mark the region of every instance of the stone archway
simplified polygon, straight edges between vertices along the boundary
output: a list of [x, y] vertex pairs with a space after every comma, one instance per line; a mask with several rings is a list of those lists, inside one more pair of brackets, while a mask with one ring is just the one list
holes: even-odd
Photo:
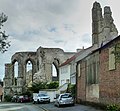
[[[4, 78], [6, 83], [5, 85], [5, 89], [7, 88], [8, 91], [11, 87], [15, 93], [16, 90], [18, 94], [19, 93], [22, 93], [24, 91], [26, 84], [26, 64], [28, 60], [29, 62], [29, 59], [32, 63], [32, 77], [33, 79], [33, 75], [36, 71], [36, 52], [18, 52], [16, 53], [11, 57], [11, 67], [9, 67], [10, 65], [6, 65], [5, 72], [6, 72], [5, 74], [5, 78]], [[18, 74], [17, 81], [17, 85], [14, 84], [14, 64], [17, 60], [18, 64]], [[8, 83], [9, 81], [11, 85], [8, 87]], [[9, 72], [8, 74], [8, 70], [10, 70]], [[8, 78], [9, 75], [9, 80]]]
[[37, 73], [34, 74], [33, 81], [35, 82], [40, 81], [44, 81], [49, 82], [53, 80], [52, 75], [52, 65], [53, 63], [57, 71], [57, 81], [59, 78], [59, 65], [65, 61], [70, 57], [74, 55], [76, 53], [64, 52], [62, 49], [58, 48], [47, 48], [39, 47], [37, 50], [37, 66], [38, 68]]
[[[55, 75], [54, 77], [52, 73], [52, 81], [58, 81], [59, 79], [59, 66], [60, 64], [58, 59], [56, 58], [55, 57], [52, 65], [52, 69], [54, 64], [54, 66], [56, 71], [56, 78]], [[52, 70], [53, 72], [53, 69]]]
[[[14, 61], [12, 61], [12, 73], [13, 71], [12, 76], [13, 80], [12, 81], [12, 85], [13, 85], [17, 86], [17, 82], [18, 74], [18, 60], [14, 59]], [[16, 65], [16, 63], [17, 63], [17, 64]]]
[[[26, 65], [28, 61], [31, 61], [32, 65], [32, 70], [31, 74], [32, 82], [40, 81], [44, 81], [49, 82], [53, 80], [52, 75], [52, 65], [53, 63], [55, 67], [57, 72], [57, 81], [59, 78], [59, 65], [75, 54], [76, 53], [64, 52], [62, 49], [58, 48], [47, 48], [39, 47], [36, 52], [18, 52], [13, 55], [11, 59], [11, 63], [9, 64], [12, 64], [11, 67], [9, 67], [10, 65], [7, 64], [5, 68], [5, 76], [4, 80], [6, 84], [5, 85], [5, 89], [8, 93], [10, 90], [10, 88], [12, 88], [14, 92], [17, 88], [17, 92], [21, 93], [24, 92], [25, 87], [28, 82], [28, 81], [30, 82], [31, 80], [27, 80], [27, 83], [26, 81], [26, 77], [28, 73], [27, 73], [26, 69]], [[17, 83], [17, 87], [14, 87], [14, 84], [11, 82], [13, 81], [12, 79], [14, 75], [14, 69], [13, 65], [15, 62], [16, 60], [18, 63], [18, 72]], [[10, 84], [12, 85], [8, 87], [8, 82], [12, 83]], [[10, 72], [7, 71], [10, 70]], [[8, 78], [9, 76], [9, 80]]]

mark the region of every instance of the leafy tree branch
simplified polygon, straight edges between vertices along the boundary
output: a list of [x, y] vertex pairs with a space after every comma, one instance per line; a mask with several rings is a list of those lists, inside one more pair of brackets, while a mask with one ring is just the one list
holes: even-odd
[[0, 52], [4, 53], [6, 50], [7, 52], [7, 50], [10, 46], [10, 41], [6, 40], [8, 39], [8, 35], [6, 35], [5, 31], [2, 31], [2, 29], [4, 22], [6, 22], [8, 18], [8, 16], [7, 16], [3, 13], [1, 14], [0, 15]]

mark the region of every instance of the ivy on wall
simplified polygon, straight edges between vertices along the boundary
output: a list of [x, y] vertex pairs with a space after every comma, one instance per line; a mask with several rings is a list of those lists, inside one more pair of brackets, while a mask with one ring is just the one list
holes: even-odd
[[120, 43], [119, 43], [115, 45], [115, 50], [114, 55], [115, 53], [115, 59], [117, 63], [120, 63]]

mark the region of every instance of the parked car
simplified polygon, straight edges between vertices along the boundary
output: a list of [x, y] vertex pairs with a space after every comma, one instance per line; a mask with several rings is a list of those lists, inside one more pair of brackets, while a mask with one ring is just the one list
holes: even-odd
[[15, 95], [11, 98], [11, 102], [17, 102], [18, 97], [19, 96]]
[[18, 96], [17, 101], [18, 102], [30, 102], [30, 97], [29, 97], [26, 95], [20, 95], [22, 96]]
[[46, 102], [50, 103], [50, 96], [49, 96], [46, 94], [37, 94], [37, 95], [33, 97], [33, 103], [41, 103]]
[[59, 107], [63, 105], [73, 105], [74, 107], [74, 100], [73, 96], [69, 93], [65, 93], [61, 94], [57, 97], [55, 102], [54, 105]]

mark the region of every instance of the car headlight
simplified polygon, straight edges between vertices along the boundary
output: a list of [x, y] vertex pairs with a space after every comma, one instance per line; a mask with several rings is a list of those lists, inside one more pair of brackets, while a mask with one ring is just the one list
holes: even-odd
[[63, 103], [63, 101], [61, 100], [58, 102]]

